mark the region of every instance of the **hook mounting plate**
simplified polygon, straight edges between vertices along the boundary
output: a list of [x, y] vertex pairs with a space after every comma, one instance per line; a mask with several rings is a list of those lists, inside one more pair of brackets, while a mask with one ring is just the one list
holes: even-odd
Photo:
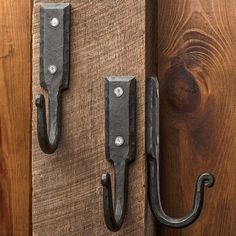
[[133, 161], [135, 154], [135, 78], [132, 76], [111, 76], [106, 78], [105, 87], [105, 117], [106, 155], [106, 159], [110, 162], [114, 163], [124, 161], [125, 159], [126, 163]]
[[40, 82], [41, 86], [46, 90], [54, 93], [61, 89], [65, 89], [68, 88], [69, 76], [69, 50], [70, 16], [70, 4], [66, 3], [45, 3], [41, 4], [40, 11]]

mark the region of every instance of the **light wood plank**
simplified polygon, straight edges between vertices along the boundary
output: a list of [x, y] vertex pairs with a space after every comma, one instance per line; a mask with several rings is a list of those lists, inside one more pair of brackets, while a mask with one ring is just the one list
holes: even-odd
[[[129, 166], [128, 210], [124, 225], [117, 235], [152, 235], [154, 226], [147, 215], [146, 174], [144, 147], [144, 138], [145, 132], [144, 128], [145, 80], [145, 0], [121, 0], [111, 1], [103, 0], [85, 1], [71, 0], [72, 14], [71, 43], [71, 73], [70, 88], [63, 93], [63, 118], [62, 137], [58, 150], [52, 155], [45, 155], [40, 149], [38, 144], [36, 126], [36, 109], [33, 107], [33, 145], [32, 149], [33, 195], [33, 235], [57, 235], [112, 235], [105, 226], [103, 217], [102, 188], [100, 181], [101, 175], [104, 171], [108, 171], [114, 177], [113, 167], [105, 160], [104, 145], [104, 77], [110, 75], [134, 75], [137, 81], [137, 153], [135, 162]], [[39, 8], [40, 0], [34, 1], [33, 46], [33, 98], [43, 91], [39, 85]]]

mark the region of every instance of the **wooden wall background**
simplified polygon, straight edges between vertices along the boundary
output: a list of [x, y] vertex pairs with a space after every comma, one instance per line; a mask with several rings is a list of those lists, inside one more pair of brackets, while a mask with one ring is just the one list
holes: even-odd
[[0, 236], [10, 236], [14, 235], [21, 236], [25, 236], [30, 235], [31, 197], [30, 198], [31, 182], [31, 174], [30, 176], [31, 164], [30, 158], [31, 150], [31, 14], [31, 1], [25, 0], [18, 1], [10, 0], [6, 1], [0, 0], [0, 92], [0, 186]]
[[[51, 157], [43, 154], [38, 147], [35, 125], [35, 106], [33, 112], [33, 231], [35, 235], [47, 235], [80, 234], [109, 235], [104, 225], [102, 213], [102, 194], [100, 182], [100, 175], [104, 169], [113, 174], [113, 169], [104, 159], [103, 114], [103, 82], [102, 77], [108, 74], [131, 74], [138, 77], [138, 126], [138, 153], [136, 161], [131, 166], [129, 176], [129, 205], [128, 214], [122, 231], [118, 235], [132, 234], [141, 235], [147, 233], [153, 225], [147, 212], [144, 146], [144, 76], [151, 73], [156, 62], [156, 72], [161, 83], [161, 105], [162, 193], [163, 205], [169, 215], [180, 216], [191, 208], [195, 179], [201, 172], [210, 171], [216, 176], [216, 183], [214, 188], [207, 190], [202, 214], [195, 224], [183, 230], [173, 230], [158, 226], [158, 235], [234, 235], [236, 222], [234, 183], [236, 179], [234, 155], [236, 140], [234, 132], [235, 122], [235, 81], [236, 17], [235, 13], [236, 5], [235, 0], [181, 0], [125, 1], [121, 0], [109, 1], [80, 1], [72, 0], [72, 65], [70, 89], [63, 93], [63, 104], [64, 114], [62, 139], [57, 153]], [[31, 1], [25, 0], [17, 1], [1, 1], [0, 14], [0, 136], [0, 221], [1, 235], [30, 235], [30, 189], [30, 152], [31, 106], [30, 102], [31, 52]], [[38, 12], [39, 0], [34, 0], [33, 47], [34, 52], [33, 67], [33, 104], [36, 93], [43, 91], [39, 86], [38, 77], [39, 16]], [[158, 2], [158, 9], [151, 6]], [[94, 209], [98, 209], [98, 214], [94, 214]]]
[[[63, 116], [62, 137], [58, 150], [52, 155], [46, 155], [40, 149], [38, 144], [36, 126], [36, 109], [33, 105], [32, 148], [33, 200], [33, 232], [35, 236], [85, 235], [111, 235], [104, 223], [103, 214], [102, 189], [100, 181], [101, 175], [104, 171], [108, 171], [113, 176], [113, 167], [105, 160], [104, 145], [104, 77], [108, 75], [134, 75], [137, 80], [137, 148], [136, 160], [130, 165], [129, 174], [128, 211], [123, 227], [116, 235], [153, 235], [153, 224], [148, 213], [146, 190], [146, 171], [144, 149], [144, 143], [145, 77], [145, 0], [139, 0], [102, 0], [86, 1], [70, 0], [72, 9], [71, 46], [71, 76], [69, 89], [63, 93]], [[33, 16], [33, 104], [36, 94], [44, 92], [39, 85], [39, 6], [41, 1], [35, 0]]]
[[173, 236], [206, 235], [210, 236], [235, 235], [236, 225], [236, 193], [235, 189], [236, 175], [235, 169], [236, 129], [236, 68], [235, 64], [236, 60], [236, 2], [232, 0], [179, 0], [175, 1], [169, 0], [158, 0], [157, 26], [158, 36], [157, 42], [158, 64], [156, 68], [161, 85], [161, 146], [162, 196], [164, 208], [169, 215], [176, 216], [181, 216], [191, 209], [196, 177], [203, 172], [209, 171], [215, 175], [215, 186], [210, 189], [206, 189], [205, 200], [201, 216], [194, 224], [184, 230], [174, 230], [165, 228], [159, 225], [159, 235], [165, 236], [169, 235]]

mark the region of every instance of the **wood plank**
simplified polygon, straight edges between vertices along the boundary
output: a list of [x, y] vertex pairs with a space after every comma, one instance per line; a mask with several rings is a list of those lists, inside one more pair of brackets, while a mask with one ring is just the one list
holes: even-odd
[[30, 204], [31, 176], [30, 172], [31, 168], [31, 162], [30, 158], [31, 154], [31, 1], [25, 0], [17, 1], [11, 0], [5, 1], [1, 0], [0, 3], [0, 63], [0, 153], [0, 236], [7, 236], [13, 235], [22, 236], [30, 235], [30, 211], [31, 207]]
[[[144, 149], [144, 135], [145, 73], [145, 0], [139, 0], [135, 1], [131, 0], [108, 1], [106, 0], [82, 1], [71, 0], [72, 12], [71, 45], [71, 77], [69, 89], [63, 92], [63, 116], [62, 137], [57, 151], [51, 155], [46, 155], [40, 150], [37, 139], [36, 120], [36, 110], [33, 106], [32, 157], [33, 191], [33, 203], [32, 215], [34, 235], [57, 235], [111, 235], [104, 223], [103, 214], [101, 175], [104, 171], [108, 171], [114, 178], [114, 171], [111, 165], [105, 160], [104, 143], [104, 77], [110, 75], [134, 75], [137, 80], [137, 149], [136, 160], [129, 167], [129, 183], [127, 216], [122, 228], [116, 235], [153, 235], [153, 224], [147, 215], [146, 178], [146, 173]], [[43, 92], [39, 85], [39, 10], [40, 0], [35, 0], [33, 18], [33, 99], [39, 93]]]
[[159, 235], [183, 236], [206, 235], [212, 236], [235, 235], [236, 227], [236, 198], [235, 185], [236, 177], [235, 170], [236, 166], [235, 157], [236, 137], [235, 133], [236, 127], [236, 114], [235, 110], [236, 98], [235, 68], [236, 56], [235, 52], [236, 48], [236, 16], [235, 11], [236, 5], [234, 0], [209, 1], [191, 0], [160, 0], [158, 3], [157, 26], [158, 36], [156, 43], [158, 51], [158, 65], [157, 69], [161, 90], [161, 168], [162, 198], [165, 211], [170, 215], [179, 217], [191, 210], [195, 181], [198, 175], [204, 172], [212, 172], [215, 176], [216, 181], [214, 187], [205, 191], [205, 199], [202, 213], [197, 221], [187, 228], [180, 230], [168, 229], [159, 225]]

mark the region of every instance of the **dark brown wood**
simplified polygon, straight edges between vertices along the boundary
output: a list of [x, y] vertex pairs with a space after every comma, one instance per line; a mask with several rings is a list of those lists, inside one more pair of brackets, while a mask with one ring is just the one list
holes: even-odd
[[18, 1], [10, 0], [6, 1], [0, 0], [0, 64], [0, 112], [0, 236], [9, 236], [13, 235], [20, 236], [25, 236], [30, 235], [30, 230], [31, 202], [30, 204], [31, 177], [30, 173], [31, 165], [30, 157], [31, 153], [31, 1], [25, 0]]
[[158, 59], [158, 65], [156, 69], [160, 82], [161, 102], [161, 190], [164, 210], [170, 215], [177, 217], [187, 213], [191, 209], [195, 183], [197, 176], [203, 172], [212, 172], [215, 176], [215, 187], [206, 190], [205, 199], [202, 213], [197, 221], [192, 225], [182, 230], [168, 229], [160, 225], [158, 227], [159, 235], [168, 236], [190, 236], [207, 235], [212, 236], [235, 235], [236, 227], [236, 195], [235, 186], [236, 176], [235, 172], [236, 164], [235, 159], [236, 137], [235, 133], [236, 127], [236, 114], [235, 110], [236, 98], [235, 66], [236, 58], [236, 27], [235, 0], [210, 0], [212, 1], [187, 0], [174, 1], [170, 0], [158, 0], [157, 27], [157, 39], [156, 44]]
[[[127, 215], [121, 230], [115, 235], [150, 235], [154, 234], [153, 223], [147, 212], [146, 177], [146, 170], [144, 149], [145, 85], [145, 0], [139, 0], [135, 1], [131, 0], [110, 1], [104, 0], [84, 1], [72, 0], [71, 5], [72, 13], [71, 26], [71, 73], [69, 89], [63, 92], [62, 115], [62, 134], [58, 149], [53, 155], [47, 155], [42, 152], [38, 144], [36, 125], [36, 110], [33, 106], [33, 129], [32, 158], [33, 186], [33, 235], [47, 235], [51, 236], [70, 235], [113, 235], [104, 224], [101, 178], [101, 174], [106, 170], [114, 179], [114, 167], [107, 162], [105, 155], [104, 118], [105, 111], [104, 102], [104, 85], [105, 77], [112, 75], [118, 76], [122, 75], [135, 76], [137, 81], [137, 148], [135, 161], [129, 165], [128, 182], [128, 202]], [[44, 91], [39, 84], [39, 6], [42, 1], [34, 0], [33, 25], [33, 96]], [[112, 186], [114, 190], [114, 180]]]

